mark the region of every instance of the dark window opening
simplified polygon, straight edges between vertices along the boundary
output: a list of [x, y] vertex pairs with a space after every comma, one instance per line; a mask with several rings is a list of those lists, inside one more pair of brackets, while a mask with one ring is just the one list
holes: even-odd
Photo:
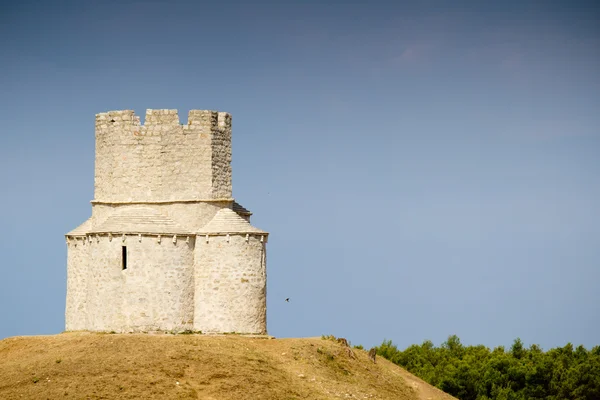
[[127, 248], [126, 246], [122, 246], [122, 268], [123, 270], [127, 269]]

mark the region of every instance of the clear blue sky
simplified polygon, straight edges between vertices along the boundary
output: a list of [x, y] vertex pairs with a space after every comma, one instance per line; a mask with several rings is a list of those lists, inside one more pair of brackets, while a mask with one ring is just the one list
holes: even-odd
[[94, 113], [131, 108], [143, 116], [146, 108], [178, 108], [185, 122], [188, 109], [216, 109], [233, 114], [233, 164], [234, 196], [254, 213], [253, 224], [272, 233], [268, 247], [268, 329], [278, 338], [334, 334], [369, 347], [389, 338], [402, 347], [428, 339], [438, 344], [454, 333], [466, 344], [509, 345], [517, 337], [548, 349], [568, 343], [597, 346], [600, 329], [600, 15], [597, 2], [506, 1], [500, 2], [419, 1], [321, 2], [148, 2], [126, 1], [3, 2], [0, 8], [0, 310], [0, 337], [57, 333], [63, 330], [66, 283], [66, 247], [63, 235], [89, 217], [93, 195]]

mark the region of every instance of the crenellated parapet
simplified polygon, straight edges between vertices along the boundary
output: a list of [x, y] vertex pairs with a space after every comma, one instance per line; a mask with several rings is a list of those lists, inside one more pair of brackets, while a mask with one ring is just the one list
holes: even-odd
[[188, 114], [188, 120], [187, 124], [181, 124], [179, 117], [178, 110], [174, 109], [146, 109], [144, 125], [140, 124], [140, 117], [136, 115], [133, 110], [117, 110], [96, 114], [96, 129], [105, 129], [118, 126], [122, 127], [127, 126], [145, 128], [154, 127], [179, 127], [184, 130], [209, 132], [219, 129], [231, 129], [231, 117], [230, 113], [207, 110], [190, 110]]
[[181, 124], [177, 110], [167, 109], [149, 109], [146, 113], [144, 124], [140, 124], [140, 119], [132, 110], [110, 111], [96, 115], [96, 146], [95, 201], [108, 202], [139, 202], [193, 200], [218, 200], [231, 199], [231, 114], [207, 110], [192, 110], [188, 113], [188, 124]]

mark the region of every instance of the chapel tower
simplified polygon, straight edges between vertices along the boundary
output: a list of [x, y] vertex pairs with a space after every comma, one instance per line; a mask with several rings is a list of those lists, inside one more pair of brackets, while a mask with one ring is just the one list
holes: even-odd
[[229, 113], [200, 110], [190, 110], [187, 125], [180, 125], [177, 110], [147, 110], [144, 126], [131, 110], [105, 112], [96, 115], [95, 187], [91, 218], [67, 234], [67, 276], [66, 330], [118, 331], [119, 332], [164, 330], [266, 334], [266, 245], [268, 233], [249, 225], [251, 213], [232, 199], [231, 168], [231, 117]]

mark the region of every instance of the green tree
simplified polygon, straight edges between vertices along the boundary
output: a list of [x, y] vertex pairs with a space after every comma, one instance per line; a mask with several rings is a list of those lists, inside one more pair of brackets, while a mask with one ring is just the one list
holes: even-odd
[[377, 349], [378, 354], [407, 369], [431, 384], [462, 400], [533, 400], [537, 399], [560, 400], [568, 399], [579, 400], [600, 400], [600, 346], [596, 346], [589, 351], [582, 346], [575, 348], [571, 343], [545, 352], [536, 344], [526, 348], [520, 338], [515, 339], [508, 353], [501, 345], [491, 350], [484, 346], [464, 346], [456, 335], [451, 335], [440, 347], [436, 347], [431, 341], [427, 340], [420, 345], [412, 345], [401, 351], [389, 340], [385, 340]]

